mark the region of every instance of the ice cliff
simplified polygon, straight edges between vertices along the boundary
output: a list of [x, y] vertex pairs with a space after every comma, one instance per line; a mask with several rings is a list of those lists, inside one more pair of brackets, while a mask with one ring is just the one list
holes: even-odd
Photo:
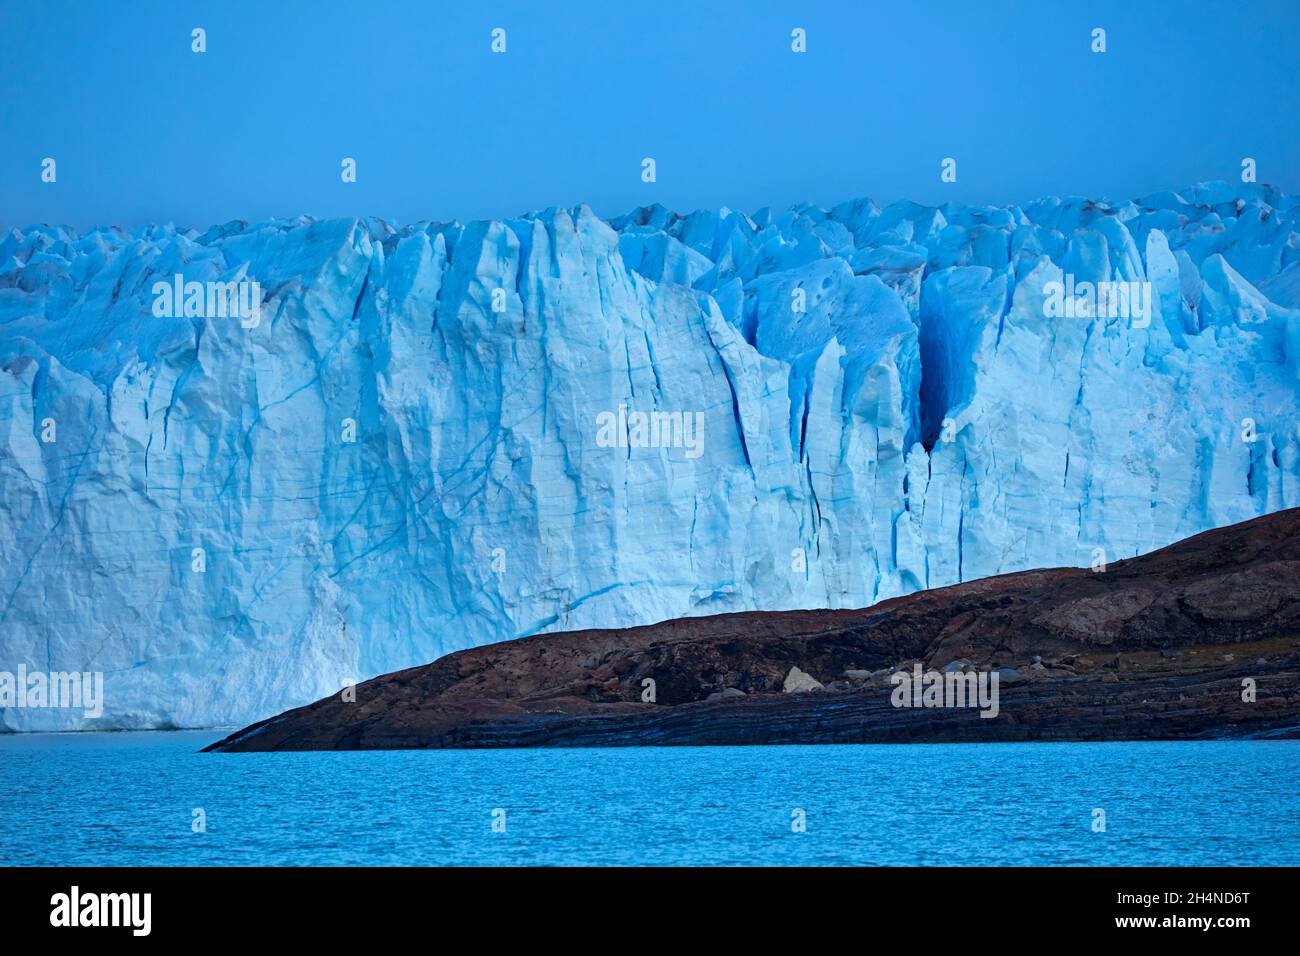
[[[674, 214], [656, 205], [604, 222], [584, 206], [501, 222], [390, 224], [376, 220], [235, 222], [201, 232], [170, 227], [9, 230], [0, 247], [0, 670], [104, 672], [104, 716], [95, 722], [75, 710], [7, 707], [0, 716], [6, 730], [240, 724], [338, 690], [347, 681], [425, 662], [451, 650], [546, 630], [621, 626], [731, 610], [864, 606], [899, 593], [1033, 567], [1094, 564], [1143, 553], [1194, 533], [1300, 503], [1300, 200], [1265, 186], [1210, 184], [1121, 203], [1057, 197], [1005, 208], [852, 202], [832, 209]], [[156, 283], [258, 282], [264, 302], [259, 323], [205, 314], [158, 316]], [[1051, 289], [1060, 283], [1150, 283], [1146, 316], [1054, 315]], [[701, 448], [635, 437], [622, 422], [653, 413], [704, 416]], [[598, 441], [599, 416], [619, 421], [619, 441]]]

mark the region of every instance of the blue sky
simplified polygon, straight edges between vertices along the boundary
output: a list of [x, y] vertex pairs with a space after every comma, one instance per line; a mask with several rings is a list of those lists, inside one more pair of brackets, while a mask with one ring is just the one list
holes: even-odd
[[[400, 220], [502, 217], [549, 206], [587, 202], [604, 216], [656, 201], [680, 210], [723, 205], [748, 210], [807, 200], [825, 205], [851, 198], [1010, 203], [1054, 192], [1120, 198], [1239, 174], [1242, 156], [1257, 159], [1260, 181], [1300, 190], [1300, 3], [1295, 0], [1156, 0], [1078, 3], [1043, 0], [801, 3], [607, 0], [545, 3], [235, 0], [220, 3], [0, 0], [0, 223], [137, 224], [154, 221], [193, 225], [276, 215], [375, 215]], [[47, 155], [58, 160], [58, 183], [41, 183], [40, 163]], [[958, 182], [940, 183], [940, 161], [958, 159]], [[358, 182], [340, 182], [340, 159], [357, 159]], [[1090, 52], [1090, 30], [1107, 29], [1107, 53]], [[807, 54], [789, 50], [793, 27], [807, 29]], [[507, 29], [507, 53], [490, 52], [492, 28]], [[641, 182], [641, 159], [656, 158], [658, 182]], [[191, 53], [191, 30], [207, 29], [207, 53]]]

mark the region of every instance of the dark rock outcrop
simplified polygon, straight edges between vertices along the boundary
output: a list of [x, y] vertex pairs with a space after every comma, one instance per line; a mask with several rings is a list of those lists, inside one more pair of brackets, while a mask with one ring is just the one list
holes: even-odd
[[[1300, 508], [1202, 534], [1148, 555], [1111, 564], [1105, 572], [1066, 568], [1010, 574], [898, 598], [861, 610], [762, 612], [679, 619], [645, 627], [547, 634], [471, 649], [357, 685], [353, 702], [339, 694], [248, 727], [207, 749], [225, 751], [401, 748], [946, 741], [1186, 739], [1237, 736], [1300, 737]], [[983, 672], [1001, 669], [998, 716], [982, 717], [976, 708], [903, 708], [892, 705], [890, 673], [919, 663], [926, 669]], [[783, 692], [793, 667], [813, 680], [797, 679], [800, 692]]]

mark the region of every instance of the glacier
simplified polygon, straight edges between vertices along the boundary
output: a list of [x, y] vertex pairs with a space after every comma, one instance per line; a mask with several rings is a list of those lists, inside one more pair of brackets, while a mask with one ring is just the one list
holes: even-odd
[[[238, 221], [211, 228], [10, 228], [0, 250], [0, 670], [103, 672], [103, 716], [70, 709], [3, 707], [0, 728], [11, 731], [239, 725], [338, 691], [349, 682], [425, 662], [452, 650], [545, 631], [644, 624], [670, 618], [741, 610], [863, 606], [910, 591], [1035, 567], [1094, 565], [1137, 555], [1210, 528], [1300, 504], [1300, 199], [1265, 185], [1210, 183], [1121, 202], [1052, 197], [1010, 207], [851, 202], [832, 208], [674, 213], [656, 204], [604, 221], [583, 205], [503, 221], [394, 224], [375, 219]], [[257, 325], [206, 313], [159, 318], [152, 289], [178, 275], [198, 283], [257, 281], [265, 298]], [[1146, 316], [1050, 316], [1049, 289], [1070, 283], [1147, 283], [1151, 306]], [[596, 440], [601, 415], [700, 416], [702, 444]]]

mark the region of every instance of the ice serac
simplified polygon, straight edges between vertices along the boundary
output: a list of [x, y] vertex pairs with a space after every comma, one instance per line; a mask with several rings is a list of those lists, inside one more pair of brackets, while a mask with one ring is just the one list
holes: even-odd
[[[103, 671], [104, 715], [94, 720], [73, 709], [4, 707], [0, 726], [14, 730], [228, 725], [247, 722], [339, 690], [346, 682], [425, 662], [453, 650], [547, 630], [623, 626], [732, 610], [859, 607], [902, 593], [1032, 567], [1093, 564], [1147, 552], [1197, 532], [1300, 504], [1300, 241], [1297, 200], [1265, 186], [1209, 184], [1121, 203], [1056, 197], [1009, 208], [851, 202], [831, 209], [677, 214], [655, 206], [604, 222], [585, 206], [472, 225], [298, 219], [194, 229], [9, 230], [0, 248], [0, 671]], [[179, 274], [191, 282], [259, 282], [264, 300], [258, 325], [206, 314], [157, 317], [153, 284]], [[1150, 283], [1146, 316], [1057, 316], [1048, 305], [1054, 283]], [[665, 429], [653, 439], [622, 422], [656, 412]], [[702, 416], [702, 442], [681, 426]]]

